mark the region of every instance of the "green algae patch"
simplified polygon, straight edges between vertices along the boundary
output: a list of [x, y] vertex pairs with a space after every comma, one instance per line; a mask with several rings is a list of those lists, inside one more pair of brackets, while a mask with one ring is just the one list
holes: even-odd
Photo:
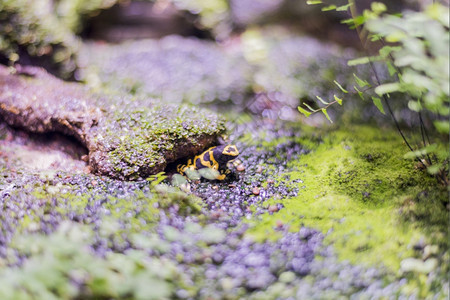
[[[446, 196], [445, 188], [439, 186], [436, 180], [421, 170], [416, 169], [413, 161], [403, 159], [406, 148], [395, 131], [364, 126], [354, 126], [326, 131], [319, 143], [312, 147], [309, 142], [311, 152], [288, 164], [290, 171], [284, 174], [291, 183], [299, 188], [298, 196], [283, 200], [284, 209], [273, 215], [265, 215], [253, 226], [252, 233], [256, 238], [266, 238], [280, 222], [289, 226], [291, 230], [298, 230], [301, 225], [316, 228], [325, 233], [325, 243], [332, 244], [341, 258], [357, 264], [377, 265], [381, 263], [391, 270], [397, 272], [403, 259], [418, 255], [414, 249], [421, 242], [439, 245], [444, 251], [449, 248], [445, 238], [448, 232], [447, 225], [448, 210], [445, 208]], [[317, 140], [317, 134], [308, 133], [297, 142], [301, 143], [308, 135]]]

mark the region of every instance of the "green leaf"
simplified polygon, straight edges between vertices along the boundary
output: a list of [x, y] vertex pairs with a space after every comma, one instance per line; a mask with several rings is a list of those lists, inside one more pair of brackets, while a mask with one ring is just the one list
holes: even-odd
[[383, 84], [375, 88], [375, 92], [379, 95], [387, 94], [390, 93], [400, 91], [401, 87], [399, 83], [397, 82], [393, 82], [395, 83], [389, 83]]
[[362, 88], [366, 86], [370, 87], [371, 86], [368, 81], [360, 79], [357, 75], [353, 73], [353, 75], [357, 84]]
[[420, 102], [418, 101], [410, 100], [408, 103], [408, 108], [413, 111], [418, 112], [422, 110], [422, 106]]
[[315, 112], [318, 111], [314, 109], [306, 103], [303, 103], [303, 105], [307, 107], [307, 108], [311, 110], [311, 112]]
[[374, 104], [382, 114], [385, 114], [385, 112], [380, 98], [372, 96], [372, 99]]
[[349, 60], [347, 63], [348, 66], [353, 66], [357, 65], [366, 64], [370, 62], [371, 57], [360, 57], [362, 58], [352, 59], [354, 60]]
[[172, 177], [172, 185], [177, 186], [182, 186], [180, 185], [185, 184], [187, 183], [187, 179], [183, 176], [179, 174], [174, 174]]
[[428, 173], [429, 173], [433, 175], [437, 174], [440, 170], [441, 169], [441, 165], [437, 164], [434, 164], [432, 165], [427, 168]]
[[364, 19], [371, 20], [376, 20], [378, 16], [375, 12], [366, 9], [366, 10], [363, 11], [363, 16], [366, 18]]
[[370, 34], [369, 37], [370, 41], [375, 42], [380, 40], [383, 39], [383, 36], [379, 34]]
[[351, 3], [345, 5], [343, 5], [336, 8], [336, 11], [347, 11], [348, 9], [351, 5]]
[[356, 90], [359, 96], [362, 100], [366, 100], [364, 98], [363, 92], [359, 90], [356, 86], [352, 87], [355, 89], [355, 92]]
[[426, 7], [426, 9], [425, 13], [431, 18], [437, 20], [443, 25], [448, 28], [450, 25], [450, 21], [448, 15], [448, 6], [447, 9], [441, 5], [445, 3], [440, 4], [437, 0], [435, 4], [433, 1], [433, 4]]
[[371, 5], [371, 10], [376, 13], [379, 14], [386, 11], [387, 9], [386, 5], [383, 3], [377, 2], [373, 2]]
[[185, 173], [187, 177], [191, 180], [200, 180], [201, 178], [201, 177], [198, 171], [196, 170], [186, 169]]
[[331, 5], [324, 7], [320, 10], [324, 11], [328, 11], [335, 10], [337, 8], [336, 5]]
[[394, 67], [390, 61], [387, 61], [386, 63], [390, 76], [392, 76], [397, 73], [397, 69]]
[[209, 180], [213, 180], [217, 178], [220, 174], [219, 171], [216, 170], [211, 168], [204, 168], [199, 170], [198, 169], [199, 174], [203, 177]]
[[399, 30], [398, 30], [396, 31], [395, 31], [386, 36], [386, 41], [391, 43], [395, 43], [400, 41], [406, 37], [406, 34], [403, 32]]
[[333, 122], [329, 116], [326, 109], [324, 108], [321, 109], [322, 112], [328, 120], [332, 123], [333, 123]]
[[320, 0], [310, 0], [308, 1], [305, 2], [309, 5], [313, 5], [320, 4], [323, 2]]
[[[353, 22], [354, 26], [358, 27], [359, 26], [363, 25], [366, 21], [366, 19], [363, 15], [359, 15], [361, 16], [358, 16], [354, 18], [353, 17]], [[352, 29], [354, 29], [353, 27]]]
[[340, 98], [335, 95], [334, 96], [335, 102], [336, 100], [338, 104], [341, 105], [342, 105], [342, 101], [344, 100]]
[[434, 123], [433, 123], [436, 129], [439, 133], [448, 134], [450, 131], [450, 123], [447, 119], [447, 121], [441, 121], [437, 120], [439, 121], [434, 121]]
[[339, 88], [342, 92], [347, 93], [349, 92], [343, 88], [335, 79], [334, 82]]
[[432, 144], [418, 150], [407, 152], [404, 156], [404, 158], [409, 159], [413, 159], [417, 157], [422, 157], [427, 154], [430, 153], [434, 152], [437, 148], [437, 146], [436, 144]]
[[326, 105], [330, 104], [324, 100], [319, 96], [316, 96], [317, 99], [325, 105]]
[[395, 52], [401, 50], [401, 47], [397, 46], [396, 47], [390, 46], [383, 46], [379, 51], [380, 56], [384, 58], [386, 58], [393, 52]]
[[348, 19], [346, 19], [339, 22], [342, 24], [352, 25], [355, 24], [354, 19], [352, 18]]
[[149, 176], [146, 180], [150, 182], [152, 186], [155, 186], [159, 184], [165, 179], [168, 177], [165, 174], [165, 172], [159, 172], [158, 174]]
[[309, 117], [311, 114], [311, 112], [306, 111], [306, 110], [299, 106], [298, 108], [299, 112], [303, 114], [304, 115], [306, 116], [304, 117]]

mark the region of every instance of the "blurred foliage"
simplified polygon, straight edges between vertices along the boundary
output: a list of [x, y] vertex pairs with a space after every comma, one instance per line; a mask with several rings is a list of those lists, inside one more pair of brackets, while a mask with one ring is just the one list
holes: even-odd
[[[373, 39], [384, 40], [389, 43], [379, 50], [379, 56], [374, 58], [386, 61], [391, 77], [390, 82], [377, 86], [374, 91], [379, 95], [389, 95], [389, 93], [402, 93], [408, 96], [408, 109], [419, 112], [424, 110], [430, 112], [435, 116], [434, 125], [436, 132], [449, 136], [450, 126], [448, 118], [450, 113], [449, 41], [449, 9], [439, 4], [434, 4], [427, 7], [424, 12], [407, 12], [401, 17], [390, 15], [377, 16], [376, 14], [368, 14], [366, 23], [368, 30], [376, 34]], [[435, 174], [441, 173], [443, 180], [448, 172], [448, 162], [450, 155], [448, 148], [439, 150], [438, 145], [424, 139], [423, 148], [406, 155], [412, 157], [417, 157], [423, 160], [429, 154], [436, 156], [438, 161], [433, 163], [430, 158], [424, 162], [430, 173]]]
[[375, 59], [385, 60], [388, 65], [389, 70], [394, 80], [377, 87], [374, 91], [380, 95], [396, 92], [406, 93], [412, 97], [407, 106], [412, 110], [419, 111], [426, 109], [448, 120], [444, 121], [435, 121], [436, 130], [445, 134], [449, 134], [449, 125], [448, 121], [450, 96], [449, 75], [449, 8], [437, 4], [427, 7], [426, 12], [407, 12], [401, 17], [393, 15], [374, 16], [367, 20], [367, 28], [376, 35], [373, 39], [384, 39], [389, 43], [395, 43], [399, 46], [387, 45], [381, 48], [379, 52], [380, 56]]
[[[8, 205], [20, 207], [20, 213], [14, 213], [5, 208], [0, 200], [0, 235], [2, 239], [2, 247], [7, 245], [8, 250], [0, 249], [0, 299], [174, 299], [176, 290], [183, 288], [195, 289], [185, 275], [178, 268], [177, 263], [172, 259], [158, 256], [170, 251], [169, 235], [176, 240], [181, 240], [178, 230], [170, 226], [163, 227], [165, 238], [158, 235], [161, 217], [166, 216], [166, 212], [176, 210], [179, 216], [193, 216], [199, 214], [202, 201], [194, 195], [183, 193], [177, 188], [164, 184], [156, 184], [165, 176], [161, 173], [149, 178], [150, 185], [116, 181], [111, 179], [88, 176], [82, 176], [70, 183], [54, 182], [58, 177], [46, 182], [28, 184], [16, 179], [14, 184], [22, 186], [8, 196]], [[200, 243], [220, 243], [225, 233], [213, 225], [202, 227], [196, 223], [201, 239]], [[30, 210], [24, 207], [26, 201], [30, 203], [46, 203], [41, 206], [37, 204]], [[9, 230], [9, 224], [14, 227], [14, 233], [5, 237], [5, 231]], [[49, 232], [45, 224], [53, 223]], [[191, 237], [186, 237], [186, 244], [191, 241]], [[93, 207], [102, 202], [98, 210]]]
[[149, 40], [131, 41], [117, 45], [110, 45], [88, 44], [80, 51], [79, 60], [80, 69], [77, 73], [78, 78], [94, 88], [108, 89], [132, 94], [141, 97], [150, 97], [159, 98], [166, 102], [179, 103], [183, 100], [195, 104], [212, 102], [216, 100], [225, 101], [232, 99], [241, 102], [246, 93], [251, 70], [243, 57], [237, 53], [227, 53], [214, 42], [172, 35], [156, 40]]
[[[323, 7], [323, 11], [333, 10], [350, 12], [352, 17], [344, 21], [352, 28], [357, 30], [363, 44], [367, 45], [368, 41], [380, 43], [376, 54], [348, 61], [349, 66], [364, 64], [370, 64], [375, 74], [374, 78], [361, 79], [355, 74], [355, 84], [352, 89], [364, 100], [368, 95], [380, 112], [386, 114], [381, 99], [391, 112], [389, 102], [390, 94], [399, 93], [405, 96], [408, 101], [408, 108], [413, 111], [418, 112], [424, 111], [432, 116], [435, 130], [432, 135], [444, 134], [448, 136], [450, 129], [448, 118], [450, 113], [449, 60], [449, 8], [437, 3], [427, 6], [423, 11], [417, 12], [407, 11], [402, 14], [386, 13], [387, 9], [383, 3], [373, 2], [370, 9], [364, 10], [362, 14], [357, 14], [355, 1], [349, 0], [347, 5], [337, 6], [333, 4]], [[431, 143], [421, 115], [419, 115], [422, 140], [422, 148], [414, 150], [404, 138], [411, 150], [405, 157], [416, 158], [431, 174], [435, 174], [443, 183], [448, 185], [448, 163], [450, 155], [441, 142], [437, 143]], [[312, 113], [320, 111], [327, 115], [326, 108], [330, 105], [341, 101], [326, 102], [317, 97], [325, 105], [321, 110], [308, 107], [299, 107], [299, 111], [307, 117]], [[382, 81], [374, 64], [379, 62], [384, 63], [390, 76]], [[336, 82], [340, 90], [344, 93], [349, 92]], [[312, 4], [322, 4], [322, 1], [308, 1]]]
[[324, 99], [333, 99], [334, 79], [347, 84], [353, 81], [353, 72], [366, 74], [367, 70], [359, 66], [347, 68], [347, 60], [353, 58], [355, 53], [352, 49], [343, 49], [333, 44], [320, 42], [315, 38], [294, 35], [280, 27], [260, 28], [252, 28], [245, 31], [240, 37], [240, 43], [234, 46], [232, 50], [214, 42], [176, 36], [170, 36], [157, 40], [132, 41], [116, 45], [108, 45], [96, 43], [88, 44], [80, 51], [78, 63], [80, 67], [77, 73], [77, 79], [84, 81], [93, 88], [106, 89], [133, 94], [138, 97], [147, 97], [160, 98], [167, 102], [200, 104], [225, 105], [233, 104], [235, 108], [246, 106], [254, 113], [260, 113], [272, 119], [294, 120], [298, 119], [297, 107], [301, 100], [310, 103], [319, 94]]
[[224, 0], [170, 0], [174, 5], [180, 9], [188, 11], [195, 15], [200, 15], [200, 24], [203, 29], [212, 29], [216, 35], [225, 35], [229, 34], [229, 12], [228, 1]]
[[[146, 251], [138, 249], [127, 251], [127, 254], [110, 252], [103, 257], [95, 255], [91, 246], [95, 241], [95, 235], [90, 227], [66, 221], [60, 225], [58, 230], [54, 234], [47, 236], [40, 234], [29, 234], [18, 237], [13, 243], [17, 251], [29, 259], [20, 267], [0, 269], [0, 299], [112, 299], [172, 299], [175, 289], [173, 283], [178, 282], [183, 286], [182, 275], [178, 272], [174, 263], [168, 260], [149, 257]], [[133, 238], [138, 245], [143, 244], [158, 249], [160, 242], [142, 235], [137, 235]], [[111, 223], [109, 227], [104, 223], [102, 231], [106, 236], [113, 233], [116, 223]]]
[[2, 0], [0, 3], [0, 52], [3, 57], [11, 63], [19, 62], [24, 63], [35, 63], [45, 67], [55, 73], [63, 77], [70, 77], [75, 68], [74, 58], [79, 46], [79, 42], [69, 29], [62, 25], [60, 21], [53, 12], [52, 1], [44, 0]]
[[[73, 59], [77, 52], [79, 41], [75, 34], [82, 33], [88, 24], [89, 19], [97, 15], [102, 11], [116, 5], [128, 5], [131, 1], [125, 0], [0, 0], [0, 55], [4, 63], [36, 64], [42, 66], [63, 78], [71, 78], [74, 71], [77, 67]], [[296, 2], [284, 0], [182, 0], [141, 0], [154, 3], [155, 9], [163, 9], [168, 6], [173, 6], [181, 11], [188, 12], [194, 16], [186, 18], [200, 29], [211, 32], [214, 37], [221, 40], [229, 37], [233, 30], [250, 26], [254, 24], [263, 24], [273, 22], [278, 22], [287, 18], [289, 22], [297, 23], [299, 19], [312, 14], [317, 15], [318, 10], [305, 7], [305, 3], [301, 1]]]
[[[16, 0], [0, 0], [0, 53], [4, 62], [40, 65], [63, 78], [69, 78], [73, 76], [73, 71], [79, 66], [73, 61], [78, 52], [79, 40], [76, 34], [82, 33], [88, 24], [88, 20], [114, 5], [127, 5], [130, 1], [116, 0]], [[143, 0], [154, 3], [156, 10], [172, 5], [182, 11], [188, 12], [197, 18], [188, 18], [198, 28], [209, 31], [219, 40], [229, 37], [233, 29], [240, 24], [251, 25], [252, 15], [258, 12], [263, 15], [277, 14], [277, 8], [282, 4], [283, 0], [278, 0], [274, 3], [265, 0], [251, 1], [201, 0]]]
[[78, 33], [82, 30], [83, 24], [82, 25], [83, 20], [89, 17], [96, 15], [101, 10], [109, 8], [118, 2], [118, 0], [56, 0], [55, 7], [55, 12], [57, 16], [65, 26], [73, 32]]
[[[49, 0], [0, 0], [0, 56], [4, 63], [12, 64], [17, 63], [39, 65], [63, 78], [72, 78], [74, 72], [77, 67], [74, 59], [79, 49], [80, 40], [75, 34], [80, 33], [85, 25], [86, 19], [96, 15], [102, 10], [121, 2], [120, 0], [59, 0], [55, 1]], [[178, 8], [200, 15], [200, 25], [206, 29], [211, 29], [224, 24], [228, 9], [227, 2], [223, 0], [217, 1], [203, 1], [175, 0], [171, 2]]]

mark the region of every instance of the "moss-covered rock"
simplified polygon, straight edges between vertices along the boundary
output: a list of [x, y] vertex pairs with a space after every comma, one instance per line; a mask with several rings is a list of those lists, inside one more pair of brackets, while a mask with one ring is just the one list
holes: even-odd
[[163, 171], [167, 164], [180, 158], [193, 155], [215, 142], [217, 136], [225, 130], [223, 120], [215, 114], [206, 110], [183, 105], [163, 104], [154, 99], [146, 98], [134, 98], [118, 95], [93, 95], [82, 84], [66, 83], [50, 75], [41, 69], [28, 67], [20, 69], [17, 75], [11, 75], [6, 67], [0, 67], [0, 114], [10, 125], [22, 127], [33, 132], [60, 132], [75, 137], [89, 149], [89, 162], [94, 172], [121, 179], [136, 179]]
[[179, 106], [172, 104], [156, 104], [140, 108], [125, 108], [119, 113], [104, 119], [95, 127], [91, 131], [88, 141], [90, 164], [96, 172], [120, 179], [135, 179], [163, 171], [168, 163], [187, 156], [191, 156], [202, 151], [205, 147], [214, 143], [217, 137], [224, 129], [223, 120], [215, 114], [202, 109], [183, 105]]

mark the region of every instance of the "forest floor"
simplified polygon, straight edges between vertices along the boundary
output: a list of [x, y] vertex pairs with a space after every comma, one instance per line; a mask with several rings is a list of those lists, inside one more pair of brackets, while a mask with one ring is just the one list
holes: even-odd
[[[338, 72], [352, 52], [347, 50], [341, 61], [335, 51], [310, 38], [275, 39], [265, 54], [270, 59], [235, 67], [246, 60], [232, 48], [223, 49], [202, 41], [170, 37], [159, 41], [140, 41], [132, 45], [86, 45], [85, 67], [77, 76], [93, 89], [111, 96], [136, 105], [151, 95], [167, 102], [186, 102], [192, 105], [208, 107], [225, 116], [227, 133], [223, 140], [237, 145], [240, 153], [225, 181], [189, 180], [174, 175], [172, 164], [164, 172], [129, 182], [91, 173], [87, 160], [88, 149], [66, 136], [51, 133], [36, 135], [2, 124], [0, 130], [0, 298], [5, 299], [86, 299], [113, 298], [136, 299], [343, 299], [416, 298], [445, 299], [449, 293], [448, 190], [412, 160], [403, 158], [407, 149], [396, 130], [388, 124], [381, 126], [372, 121], [352, 121], [338, 113], [330, 112], [337, 125], [330, 125], [321, 115], [305, 121], [298, 116], [296, 99], [330, 92], [329, 79], [339, 77], [340, 81], [353, 76]], [[284, 93], [264, 93], [260, 90], [272, 90], [279, 85]], [[195, 109], [189, 119], [195, 125]], [[248, 97], [250, 88], [256, 97]], [[316, 68], [320, 74], [310, 75]], [[298, 55], [300, 44], [304, 51]]]

